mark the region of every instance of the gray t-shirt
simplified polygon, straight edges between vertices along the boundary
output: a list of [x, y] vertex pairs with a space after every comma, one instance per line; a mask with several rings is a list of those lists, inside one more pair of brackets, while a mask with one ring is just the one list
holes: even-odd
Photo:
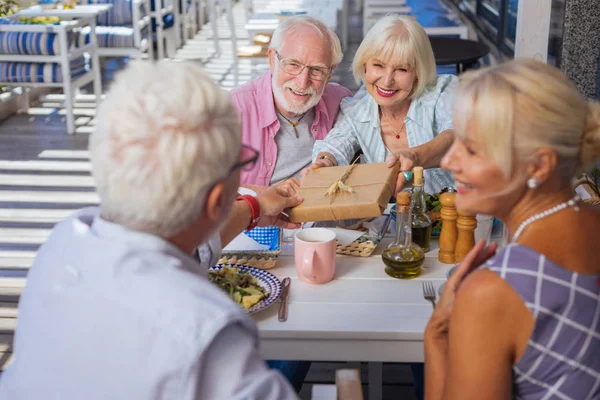
[[277, 114], [280, 124], [280, 128], [274, 139], [277, 146], [277, 161], [270, 182], [270, 186], [292, 177], [298, 177], [300, 171], [311, 164], [312, 158], [312, 151], [315, 140], [311, 132], [311, 127], [315, 118], [315, 110], [313, 107], [300, 121], [296, 127], [298, 137], [295, 135], [293, 126], [284, 118], [281, 115]]

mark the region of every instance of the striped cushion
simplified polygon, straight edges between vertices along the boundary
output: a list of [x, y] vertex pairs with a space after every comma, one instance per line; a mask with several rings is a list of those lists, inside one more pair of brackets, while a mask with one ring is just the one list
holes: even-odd
[[[30, 82], [57, 83], [63, 82], [60, 63], [36, 63], [14, 62], [0, 62], [0, 82], [17, 82], [15, 83]], [[83, 56], [71, 61], [71, 74], [72, 78], [76, 78], [84, 74], [89, 71], [89, 61], [87, 57]]]
[[132, 7], [132, 0], [96, 0], [95, 4], [112, 4], [113, 6], [109, 11], [98, 16], [97, 20], [97, 24], [103, 26], [119, 26], [132, 25], [133, 18]]
[[[134, 38], [134, 30], [132, 27], [110, 26], [111, 27], [103, 26], [96, 26], [96, 34], [99, 47], [104, 48], [131, 48], [135, 47]], [[82, 46], [90, 42], [90, 28], [86, 27], [81, 30], [77, 40], [77, 45]], [[147, 37], [147, 29], [142, 29], [142, 38]]]
[[[29, 55], [59, 55], [59, 45], [58, 34], [54, 33], [28, 32], [4, 32], [0, 31], [0, 54]], [[0, 18], [0, 25], [29, 25], [19, 21], [9, 20], [5, 18]], [[73, 41], [73, 32], [67, 33], [67, 41], [69, 48]]]

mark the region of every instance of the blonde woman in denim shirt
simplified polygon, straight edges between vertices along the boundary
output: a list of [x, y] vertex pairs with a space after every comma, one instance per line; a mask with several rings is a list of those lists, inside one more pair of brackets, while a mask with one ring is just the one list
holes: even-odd
[[[389, 16], [383, 18], [370, 30], [358, 49], [353, 62], [353, 73], [357, 82], [364, 84], [353, 97], [342, 100], [336, 123], [325, 139], [316, 141], [313, 151], [313, 165], [306, 169], [349, 164], [357, 151], [361, 150], [366, 163], [387, 162], [391, 165], [399, 161], [402, 170], [407, 171], [417, 164], [426, 168], [426, 191], [430, 193], [439, 192], [442, 188], [453, 185], [450, 174], [439, 169], [439, 162], [453, 141], [452, 108], [452, 93], [458, 79], [452, 75], [437, 75], [433, 50], [424, 29], [413, 18], [402, 16]], [[399, 174], [397, 189], [404, 184], [405, 174]]]

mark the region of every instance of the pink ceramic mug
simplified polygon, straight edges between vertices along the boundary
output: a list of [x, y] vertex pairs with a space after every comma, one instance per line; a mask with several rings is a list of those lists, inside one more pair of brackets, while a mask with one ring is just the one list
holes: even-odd
[[303, 282], [315, 284], [320, 284], [328, 282], [332, 280], [335, 274], [336, 242], [336, 236], [334, 232], [324, 228], [308, 228], [296, 232], [294, 245], [295, 251], [295, 262], [298, 278]]

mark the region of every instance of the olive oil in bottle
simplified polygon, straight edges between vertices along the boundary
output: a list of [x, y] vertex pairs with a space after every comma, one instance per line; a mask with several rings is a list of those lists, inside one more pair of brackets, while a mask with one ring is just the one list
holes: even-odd
[[410, 279], [419, 276], [421, 273], [424, 260], [424, 253], [420, 247], [412, 242], [411, 213], [411, 198], [410, 193], [404, 192], [400, 192], [397, 197], [396, 212], [396, 240], [387, 247], [382, 256], [383, 261], [386, 266], [385, 273], [392, 277], [403, 279]]
[[423, 187], [424, 183], [422, 167], [414, 167], [413, 172], [414, 180], [413, 184], [412, 207], [412, 240], [422, 248], [423, 252], [428, 252], [430, 248], [430, 242], [432, 227], [432, 221], [427, 212], [424, 191]]

